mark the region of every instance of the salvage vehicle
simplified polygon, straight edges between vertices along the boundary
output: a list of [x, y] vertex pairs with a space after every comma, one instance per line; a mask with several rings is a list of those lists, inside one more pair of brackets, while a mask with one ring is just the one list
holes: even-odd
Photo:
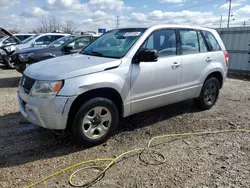
[[20, 49], [32, 47], [41, 47], [39, 48], [45, 47], [52, 43], [54, 41], [62, 37], [69, 35], [70, 34], [54, 33], [46, 33], [42, 34], [39, 34], [33, 35], [21, 42], [23, 43], [15, 46], [17, 50]]
[[79, 52], [85, 47], [96, 39], [99, 35], [93, 34], [84, 34], [86, 35], [74, 36], [76, 35], [71, 35], [63, 37], [57, 40], [52, 43], [46, 48], [29, 48], [18, 50], [11, 56], [11, 58], [17, 71], [21, 73], [25, 70], [25, 68], [31, 64], [36, 63], [40, 61], [64, 55], [67, 55]]
[[29, 33], [27, 34], [12, 34], [16, 37], [21, 41], [23, 41], [31, 36], [36, 35], [34, 34]]
[[29, 66], [25, 71], [20, 81], [18, 95], [19, 107], [23, 116], [32, 123], [48, 129], [63, 130], [70, 130], [77, 142], [86, 145], [94, 145], [104, 142], [116, 129], [120, 118], [126, 117], [141, 112], [189, 99], [194, 99], [194, 104], [201, 109], [209, 110], [216, 102], [228, 71], [228, 54], [218, 33], [212, 29], [198, 27], [175, 25], [157, 25], [147, 28], [131, 28], [115, 29], [107, 32], [93, 42], [79, 53], [43, 61]]
[[15, 50], [15, 45], [20, 44], [21, 44], [21, 41], [9, 32], [3, 28], [1, 26], [0, 29], [0, 63], [3, 64], [7, 65], [10, 68], [14, 68], [12, 61], [9, 58], [9, 57]]

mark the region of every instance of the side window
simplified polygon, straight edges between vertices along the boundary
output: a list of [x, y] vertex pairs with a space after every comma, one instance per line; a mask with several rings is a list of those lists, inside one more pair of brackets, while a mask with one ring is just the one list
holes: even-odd
[[221, 49], [221, 48], [218, 42], [215, 38], [211, 32], [207, 31], [203, 31], [204, 35], [210, 49], [210, 51], [220, 51]]
[[84, 37], [82, 38], [76, 39], [76, 40], [68, 44], [68, 45], [74, 47], [72, 48], [76, 50], [78, 49], [82, 49], [88, 45], [91, 41], [91, 37]]
[[186, 54], [190, 54], [199, 53], [199, 45], [197, 36], [197, 32], [193, 30], [180, 30], [181, 45], [183, 54], [185, 55]]
[[25, 39], [24, 37], [26, 36], [18, 35], [14, 37], [18, 38], [20, 41], [21, 41]]
[[52, 41], [53, 43], [53, 37], [49, 35], [41, 37], [35, 41], [37, 45], [47, 45], [51, 43]]
[[198, 33], [199, 44], [200, 48], [200, 52], [207, 52], [208, 50], [203, 37], [202, 38], [201, 32], [198, 31], [197, 33]]
[[158, 56], [161, 57], [176, 55], [176, 37], [175, 30], [169, 29], [171, 30], [161, 30], [153, 32], [150, 37], [146, 40], [142, 46], [142, 48], [147, 49], [154, 49], [158, 52]]
[[56, 40], [63, 37], [62, 35], [55, 35], [54, 38], [54, 40]]

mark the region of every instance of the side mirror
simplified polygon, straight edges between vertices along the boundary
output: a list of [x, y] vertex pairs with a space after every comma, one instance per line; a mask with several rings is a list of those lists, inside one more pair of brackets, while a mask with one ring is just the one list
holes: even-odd
[[137, 58], [139, 62], [156, 62], [158, 59], [158, 55], [156, 50], [152, 49], [144, 49], [138, 53], [138, 57]]
[[69, 52], [73, 50], [73, 46], [67, 45], [64, 47], [64, 50], [67, 52]]

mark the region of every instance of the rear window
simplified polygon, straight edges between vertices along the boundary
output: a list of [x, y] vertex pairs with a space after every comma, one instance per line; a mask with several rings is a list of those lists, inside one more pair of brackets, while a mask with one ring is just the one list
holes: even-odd
[[221, 48], [218, 42], [212, 33], [208, 31], [203, 31], [203, 33], [208, 44], [210, 51], [220, 51], [221, 49]]
[[199, 53], [199, 43], [197, 33], [195, 30], [180, 30], [181, 44], [183, 54], [190, 54]]

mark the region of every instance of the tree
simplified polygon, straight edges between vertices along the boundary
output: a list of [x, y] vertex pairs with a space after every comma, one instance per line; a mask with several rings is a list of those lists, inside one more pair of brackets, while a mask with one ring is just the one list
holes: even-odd
[[61, 32], [72, 34], [76, 32], [77, 30], [77, 24], [73, 21], [70, 20], [66, 21], [63, 25], [55, 16], [49, 15], [51, 16], [42, 16], [40, 19], [40, 26], [32, 31], [32, 33], [46, 33], [56, 31], [63, 31]]
[[60, 30], [61, 28], [61, 24], [59, 20], [54, 16], [43, 16], [40, 18], [40, 22], [41, 26], [33, 30], [35, 31], [32, 32], [39, 33], [46, 33], [51, 32], [57, 30], [61, 31]]
[[73, 21], [67, 20], [69, 21], [65, 21], [67, 22], [63, 25], [63, 27], [62, 31], [65, 33], [73, 34], [74, 33], [77, 31], [77, 26], [75, 22]]
[[13, 34], [15, 34], [19, 33], [19, 31], [18, 27], [16, 27], [8, 29], [9, 32]]

